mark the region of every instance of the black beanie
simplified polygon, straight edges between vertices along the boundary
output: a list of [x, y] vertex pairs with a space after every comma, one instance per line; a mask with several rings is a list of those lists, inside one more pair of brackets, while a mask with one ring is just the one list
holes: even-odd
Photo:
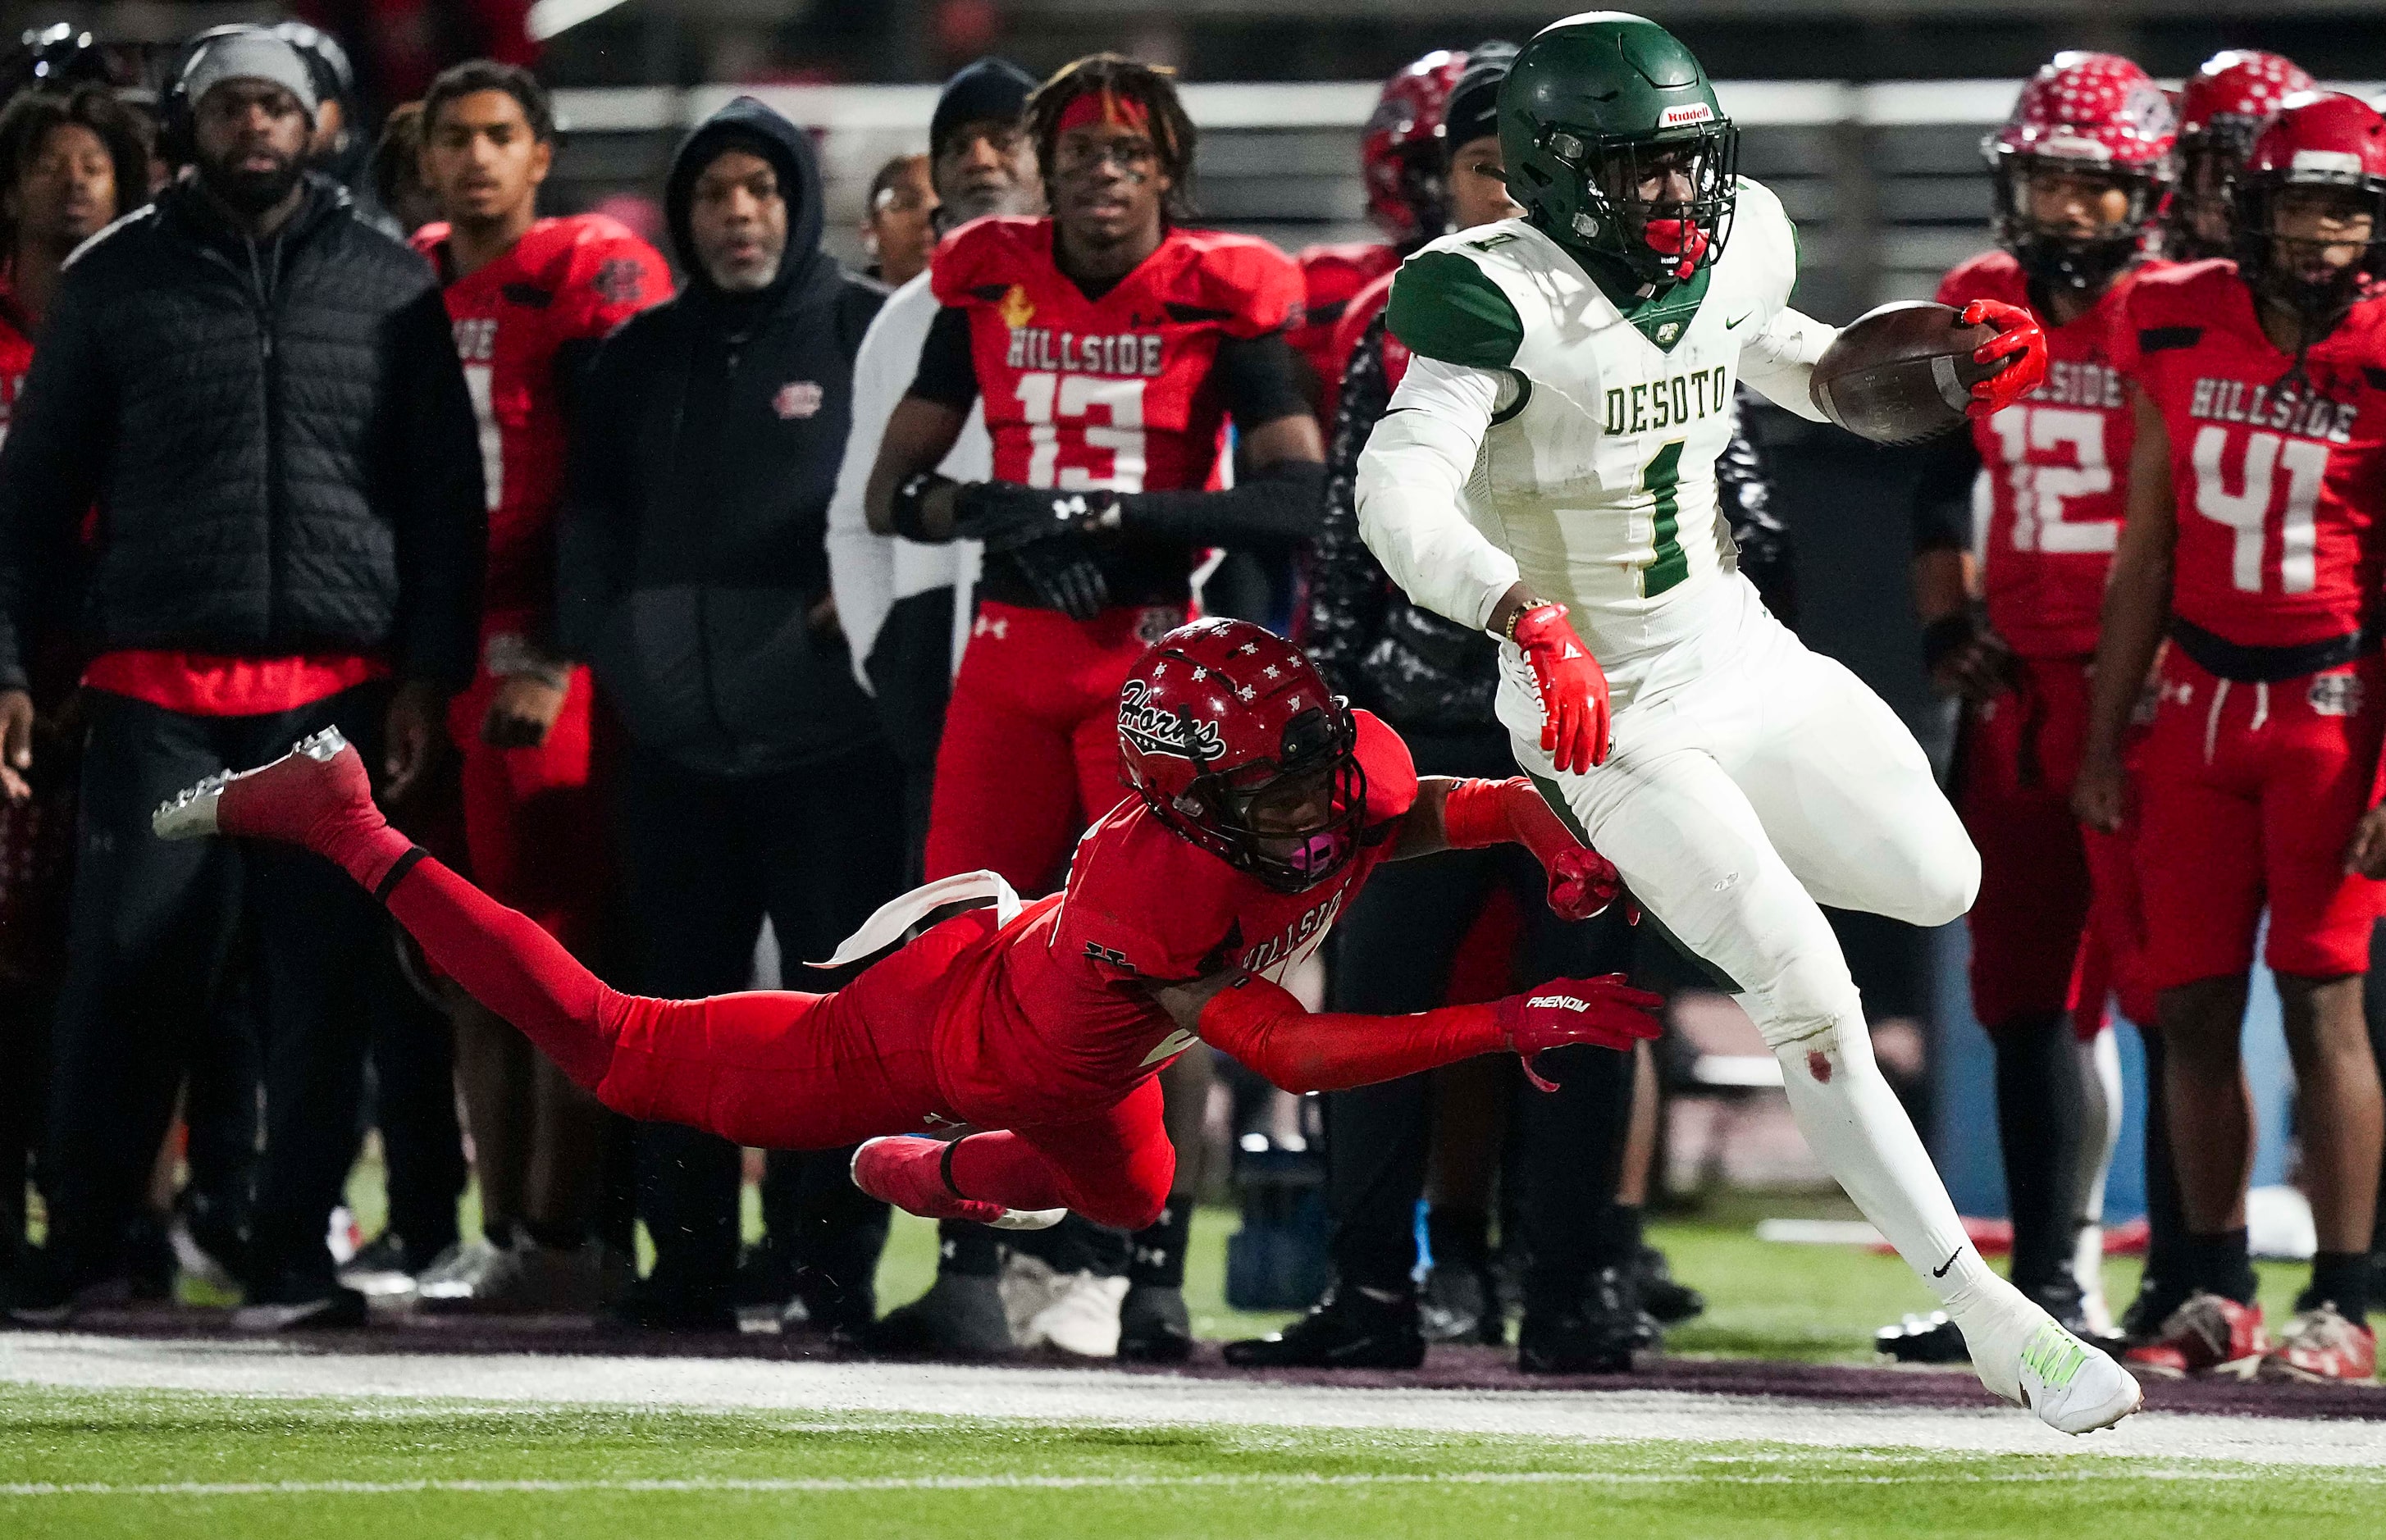
[[1463, 144], [1498, 132], [1498, 106], [1501, 89], [1518, 50], [1513, 44], [1496, 40], [1483, 43], [1468, 52], [1468, 61], [1446, 103], [1444, 144], [1452, 154]]
[[949, 133], [971, 122], [985, 120], [1015, 121], [1038, 83], [1019, 67], [1004, 59], [988, 56], [963, 68], [948, 80], [939, 96], [931, 119], [929, 150], [932, 157], [940, 153]]

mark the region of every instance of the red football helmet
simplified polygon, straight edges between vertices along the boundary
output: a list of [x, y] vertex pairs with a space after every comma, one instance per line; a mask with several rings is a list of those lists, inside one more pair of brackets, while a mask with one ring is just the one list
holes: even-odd
[[2184, 84], [2179, 109], [2179, 186], [2165, 225], [2165, 255], [2179, 261], [2230, 255], [2229, 180], [2264, 126], [2288, 96], [2315, 90], [2317, 82], [2296, 64], [2279, 55], [2252, 50], [2227, 50], [2214, 56]]
[[1120, 692], [1118, 722], [1124, 777], [1163, 827], [1280, 891], [1299, 892], [1332, 877], [1355, 856], [1365, 801], [1365, 781], [1356, 757], [1356, 727], [1346, 702], [1334, 695], [1300, 650], [1258, 625], [1237, 620], [1206, 618], [1168, 632], [1145, 654]]
[[[2111, 54], [2065, 52], [2039, 70], [2025, 85], [2004, 127], [1983, 144], [1995, 187], [1993, 226], [1998, 242], [2038, 281], [2083, 289], [2097, 288], [2139, 254], [2170, 188], [2176, 120], [2167, 96], [2134, 62]], [[2041, 207], [2051, 184], [2067, 190], [2074, 213], [2050, 221]], [[2118, 218], [2104, 218], [2100, 207], [2115, 189], [2127, 194], [2127, 211]]]
[[[2290, 97], [2257, 136], [2232, 181], [2236, 256], [2240, 271], [2257, 291], [2293, 306], [2307, 322], [2324, 332], [2357, 298], [2366, 281], [2386, 276], [2386, 118], [2357, 97], [2339, 93], [2310, 93]], [[2334, 220], [2336, 230], [2286, 228], [2294, 217], [2286, 206], [2297, 196], [2325, 200], [2332, 207], [2305, 213], [2303, 219]], [[2327, 260], [2329, 251], [2362, 247], [2359, 257], [2342, 267]]]
[[1438, 49], [1411, 63], [1387, 81], [1362, 135], [1361, 157], [1370, 217], [1394, 244], [1405, 247], [1438, 235], [1446, 220], [1442, 140], [1446, 103], [1466, 64], [1465, 54]]

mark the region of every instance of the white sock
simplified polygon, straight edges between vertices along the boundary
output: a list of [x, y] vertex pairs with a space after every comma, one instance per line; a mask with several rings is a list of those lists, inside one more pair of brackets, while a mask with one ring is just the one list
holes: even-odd
[[1776, 1047], [1790, 1108], [1800, 1131], [1832, 1175], [1965, 1332], [1984, 1385], [2009, 1399], [2018, 1399], [2018, 1357], [2028, 1333], [2045, 1314], [1989, 1267], [1972, 1244], [1910, 1120], [1878, 1070], [1859, 1009], [1840, 1017], [1852, 1030], [1838, 1027]]
[[2076, 1192], [2080, 1196], [2073, 1271], [2082, 1290], [2083, 1313], [2091, 1328], [2100, 1333], [2112, 1329], [2111, 1316], [2101, 1289], [2101, 1269], [2103, 1251], [2102, 1212], [2109, 1167], [2118, 1141], [2123, 1113], [2123, 1086], [2116, 1033], [2108, 1028], [2079, 1045], [2085, 1101]]

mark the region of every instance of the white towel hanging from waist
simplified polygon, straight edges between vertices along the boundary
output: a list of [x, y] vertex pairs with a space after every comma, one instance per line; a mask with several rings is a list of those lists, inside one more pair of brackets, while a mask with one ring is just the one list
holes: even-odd
[[899, 941], [919, 921], [940, 908], [975, 900], [991, 900], [998, 924], [1007, 924], [1022, 911], [1023, 902], [1004, 878], [993, 871], [983, 870], [953, 875], [921, 886], [882, 906], [824, 961], [807, 963], [811, 968], [831, 969], [848, 965]]

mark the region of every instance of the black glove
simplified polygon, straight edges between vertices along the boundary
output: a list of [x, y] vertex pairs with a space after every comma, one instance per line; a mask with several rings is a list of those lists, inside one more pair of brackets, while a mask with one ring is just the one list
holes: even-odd
[[1060, 490], [1033, 488], [1002, 482], [966, 483], [956, 493], [954, 532], [957, 537], [983, 542], [988, 554], [1013, 552], [1023, 546], [1059, 535], [1093, 530], [1111, 507], [1116, 495], [1105, 490]]
[[1093, 553], [1082, 540], [1037, 540], [1007, 550], [1006, 555], [1045, 605], [1080, 622], [1092, 620], [1110, 605], [1106, 577]]

